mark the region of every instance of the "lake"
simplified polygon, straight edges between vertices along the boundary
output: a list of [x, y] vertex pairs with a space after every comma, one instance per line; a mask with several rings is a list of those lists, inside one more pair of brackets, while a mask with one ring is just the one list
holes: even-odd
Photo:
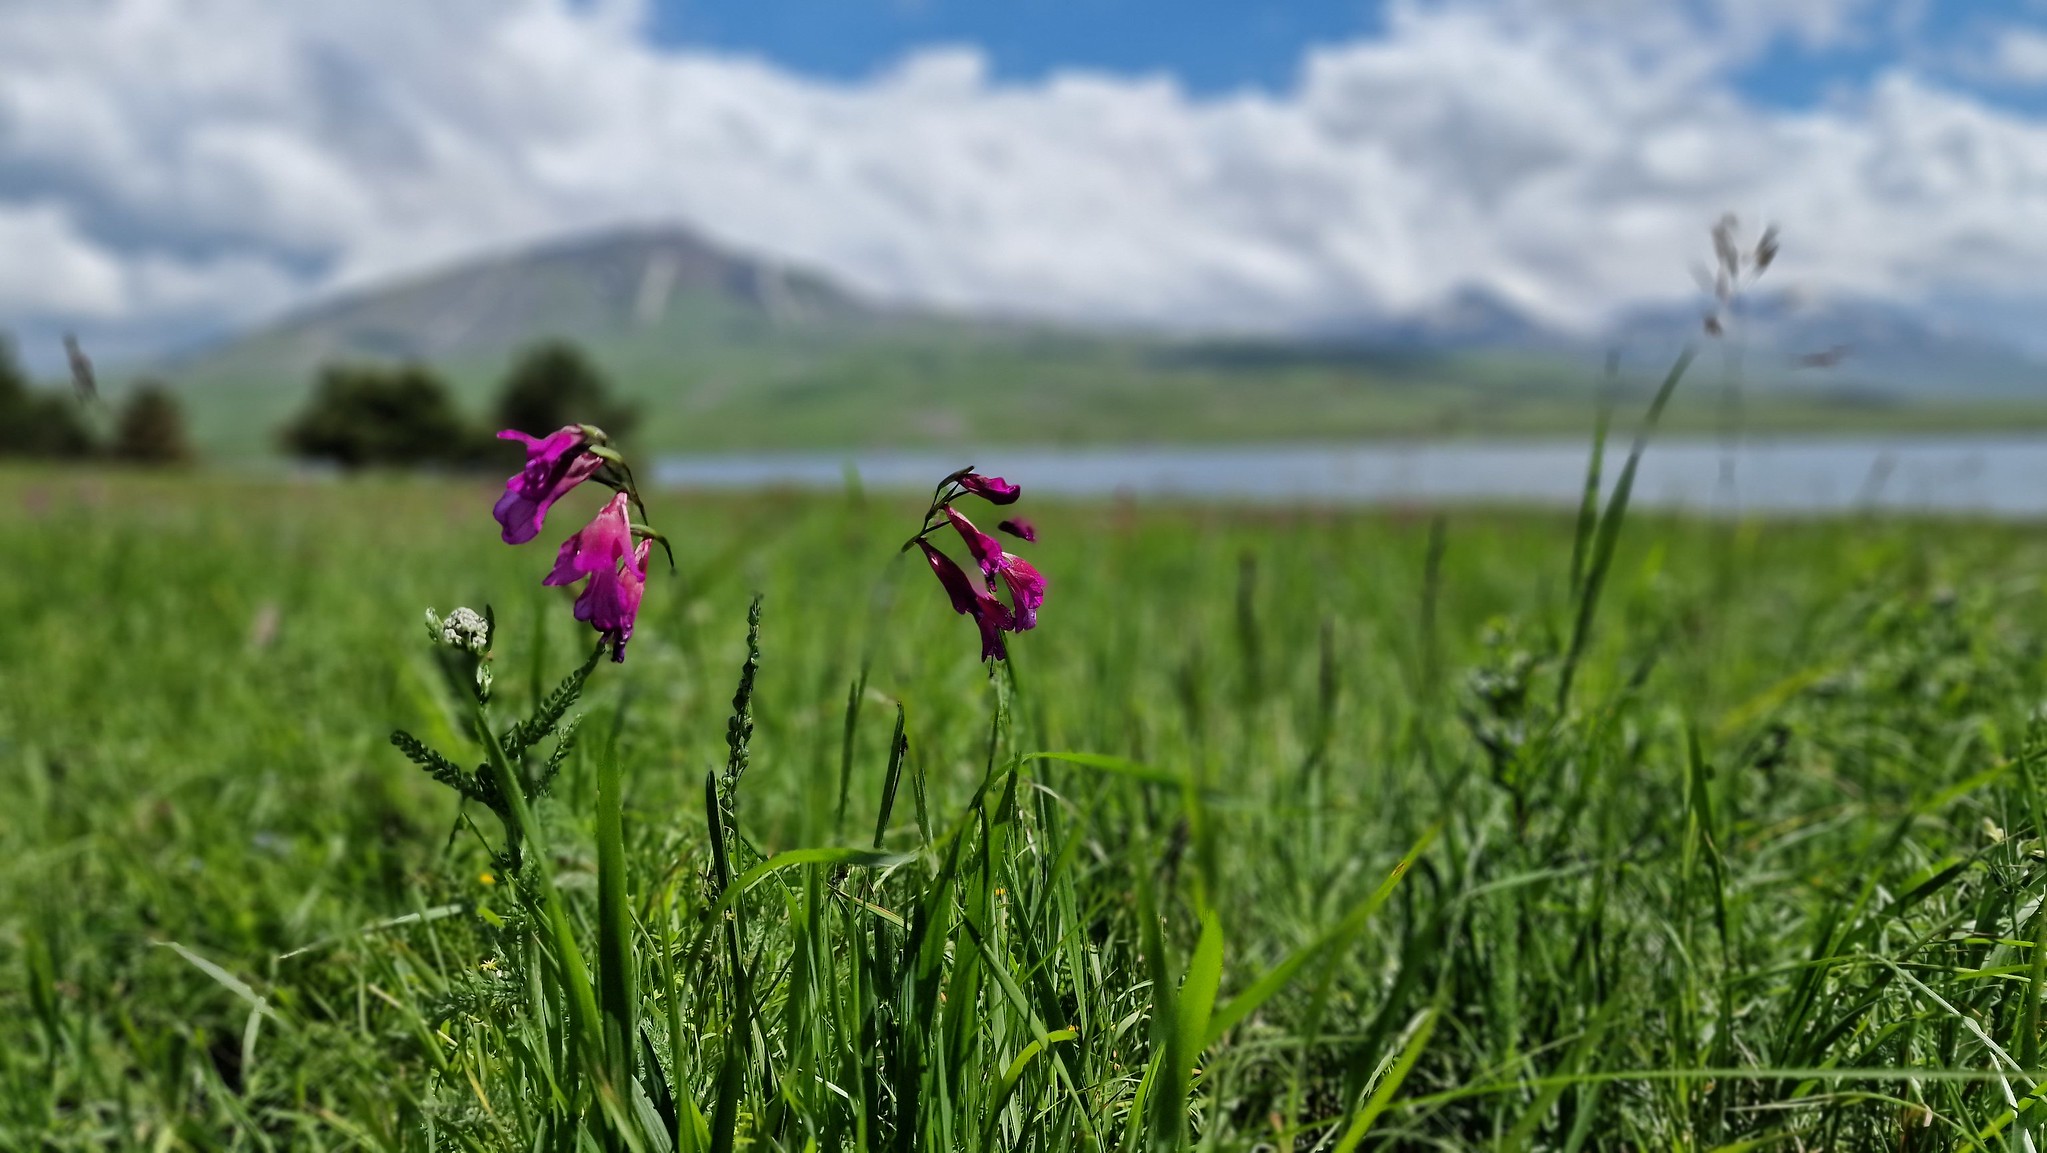
[[[665, 457], [656, 464], [655, 477], [664, 486], [713, 489], [777, 487], [842, 488], [853, 474], [868, 488], [928, 490], [940, 476], [969, 463], [1024, 484], [1032, 493], [1082, 497], [1108, 495], [1266, 503], [1382, 504], [1507, 503], [1571, 506], [1580, 498], [1589, 451], [1586, 441], [1461, 440], [1236, 446], [997, 448], [967, 452], [885, 451], [716, 454]], [[1750, 438], [1731, 448], [1710, 437], [1653, 441], [1642, 461], [1634, 496], [1638, 504], [1719, 513], [1799, 513], [1871, 509], [1977, 513], [2017, 517], [2047, 515], [2047, 436], [1892, 436], [1888, 437]], [[1609, 484], [1622, 466], [1630, 442], [1618, 437], [1609, 447], [1605, 477]]]

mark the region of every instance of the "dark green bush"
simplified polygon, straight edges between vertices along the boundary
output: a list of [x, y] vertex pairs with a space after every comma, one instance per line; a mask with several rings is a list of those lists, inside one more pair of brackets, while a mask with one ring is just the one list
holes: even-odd
[[31, 388], [16, 358], [11, 340], [0, 334], [0, 456], [53, 457], [90, 454], [94, 448], [93, 434], [71, 395]]
[[110, 450], [115, 458], [136, 464], [171, 465], [189, 462], [194, 454], [190, 444], [182, 407], [174, 393], [160, 381], [143, 380], [129, 393], [119, 413]]
[[528, 348], [511, 367], [494, 412], [499, 427], [519, 429], [537, 436], [569, 424], [595, 424], [616, 438], [627, 434], [638, 416], [631, 405], [613, 401], [607, 380], [576, 344], [562, 340], [548, 340]]
[[441, 378], [424, 365], [333, 364], [322, 368], [313, 397], [282, 433], [286, 451], [303, 458], [330, 461], [348, 470], [373, 466], [453, 465], [474, 460], [477, 449], [476, 435], [462, 418]]

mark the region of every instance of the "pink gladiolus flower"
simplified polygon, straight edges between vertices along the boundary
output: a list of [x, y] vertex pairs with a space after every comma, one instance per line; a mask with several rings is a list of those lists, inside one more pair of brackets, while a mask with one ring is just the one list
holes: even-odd
[[1010, 630], [1016, 632], [1027, 631], [1035, 626], [1037, 611], [1044, 601], [1047, 583], [1043, 575], [1024, 559], [1004, 552], [998, 564], [998, 572], [1009, 589], [1014, 606], [1011, 616]]
[[[1044, 577], [1024, 559], [1004, 551], [996, 538], [980, 531], [970, 520], [948, 505], [941, 509], [947, 519], [959, 533], [980, 568], [991, 592], [998, 575], [1009, 588], [1014, 606], [1008, 629], [1020, 633], [1035, 626], [1037, 609], [1043, 604], [1046, 585]], [[1001, 527], [1013, 529], [1013, 522], [1005, 521]], [[1025, 539], [1035, 539], [1033, 533]]]
[[612, 660], [622, 663], [624, 649], [631, 636], [645, 584], [651, 540], [641, 540], [636, 546], [627, 512], [628, 496], [620, 492], [605, 506], [588, 525], [565, 541], [559, 550], [553, 570], [543, 579], [543, 585], [564, 586], [586, 577], [591, 578], [574, 604], [575, 618], [588, 623], [612, 643]]
[[498, 439], [522, 442], [528, 455], [524, 470], [510, 478], [492, 512], [502, 527], [502, 539], [509, 544], [521, 544], [536, 537], [552, 504], [603, 467], [603, 459], [584, 450], [589, 444], [581, 427], [571, 425], [538, 439], [512, 428], [498, 432]]
[[1006, 659], [1007, 654], [1002, 632], [1013, 624], [1010, 610], [992, 593], [978, 587], [953, 560], [920, 538], [916, 542], [947, 593], [956, 613], [973, 617], [981, 636], [983, 661]]
[[[963, 470], [948, 475], [938, 486], [918, 534], [903, 546], [918, 545], [945, 589], [956, 613], [973, 617], [981, 633], [983, 661], [1007, 659], [1003, 632], [1021, 632], [1034, 628], [1046, 593], [1046, 580], [1031, 563], [1004, 550], [1000, 541], [979, 528], [950, 503], [960, 495], [976, 494], [999, 506], [1015, 502], [1021, 489], [1003, 479]], [[928, 537], [948, 523], [957, 532], [980, 571], [980, 581], [931, 544]], [[1017, 518], [1001, 521], [999, 529], [1027, 541], [1036, 541], [1035, 529], [1028, 520]], [[998, 595], [998, 580], [1009, 589], [1008, 603]]]
[[1020, 497], [1020, 487], [998, 477], [989, 477], [970, 472], [957, 478], [956, 483], [965, 491], [981, 497], [996, 505], [1007, 505], [1015, 502]]
[[992, 579], [996, 575], [1003, 552], [1000, 542], [995, 538], [981, 531], [967, 518], [948, 505], [942, 509], [943, 514], [963, 539], [970, 553], [987, 578]]

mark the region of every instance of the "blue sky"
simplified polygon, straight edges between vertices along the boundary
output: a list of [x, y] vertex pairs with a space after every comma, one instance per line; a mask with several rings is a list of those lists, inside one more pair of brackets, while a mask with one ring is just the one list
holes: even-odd
[[[649, 29], [659, 43], [757, 54], [798, 72], [852, 81], [875, 75], [917, 49], [937, 44], [973, 45], [986, 55], [996, 79], [1027, 83], [1070, 68], [1122, 73], [1168, 73], [1193, 93], [1213, 94], [1249, 88], [1281, 93], [1295, 82], [1304, 53], [1318, 46], [1338, 45], [1385, 32], [1388, 5], [1381, 0], [1293, 0], [1289, 2], [1231, 2], [1227, 0], [835, 0], [795, 3], [784, 0], [655, 0]], [[1763, 105], [1802, 109], [1865, 86], [1884, 69], [1911, 61], [1942, 74], [1949, 84], [2013, 105], [2038, 107], [2037, 94], [1983, 77], [1964, 62], [1970, 50], [2004, 26], [2042, 17], [2040, 0], [1929, 0], [1907, 4], [1854, 6], [1838, 31], [1825, 36], [1803, 35], [1794, 21], [1754, 47], [1732, 76], [1739, 91]], [[1725, 27], [1736, 20], [1695, 3], [1700, 23]]]
[[1233, 3], [1228, 0], [1018, 0], [1007, 2], [948, 0], [845, 0], [839, 3], [748, 3], [744, 0], [666, 0], [656, 5], [653, 32], [662, 42], [758, 53], [798, 71], [853, 81], [885, 68], [915, 48], [936, 43], [974, 44], [987, 54], [995, 77], [1026, 82], [1063, 69], [1082, 68], [1122, 73], [1170, 72], [1192, 91], [1208, 93], [1252, 86], [1275, 90], [1291, 85], [1305, 49], [1374, 34], [1383, 28], [1382, 5], [1365, 0], [1302, 0], [1296, 3]]
[[1629, 307], [1687, 301], [1707, 225], [1725, 211], [1784, 230], [1778, 283], [1813, 296], [1864, 296], [2037, 342], [2047, 260], [2047, 0], [1422, 0], [1223, 3], [1218, 0], [459, 0], [284, 4], [269, 0], [0, 1], [0, 323], [46, 357], [70, 328], [113, 356], [142, 355], [248, 326], [315, 299], [518, 245], [626, 224], [682, 223], [738, 251], [812, 268], [879, 299], [1089, 322], [1265, 333], [1424, 315], [1478, 291], [1552, 327], [1588, 332]]

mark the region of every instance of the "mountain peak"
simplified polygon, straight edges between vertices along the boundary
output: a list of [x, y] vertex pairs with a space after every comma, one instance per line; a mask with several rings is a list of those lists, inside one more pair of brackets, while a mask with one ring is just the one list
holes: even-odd
[[726, 251], [695, 232], [677, 225], [642, 225], [551, 240], [507, 252], [456, 263], [403, 280], [312, 305], [247, 339], [292, 343], [305, 365], [336, 358], [441, 359], [498, 354], [543, 335], [597, 341], [714, 312], [724, 319], [776, 328], [871, 311], [858, 297], [817, 274]]

